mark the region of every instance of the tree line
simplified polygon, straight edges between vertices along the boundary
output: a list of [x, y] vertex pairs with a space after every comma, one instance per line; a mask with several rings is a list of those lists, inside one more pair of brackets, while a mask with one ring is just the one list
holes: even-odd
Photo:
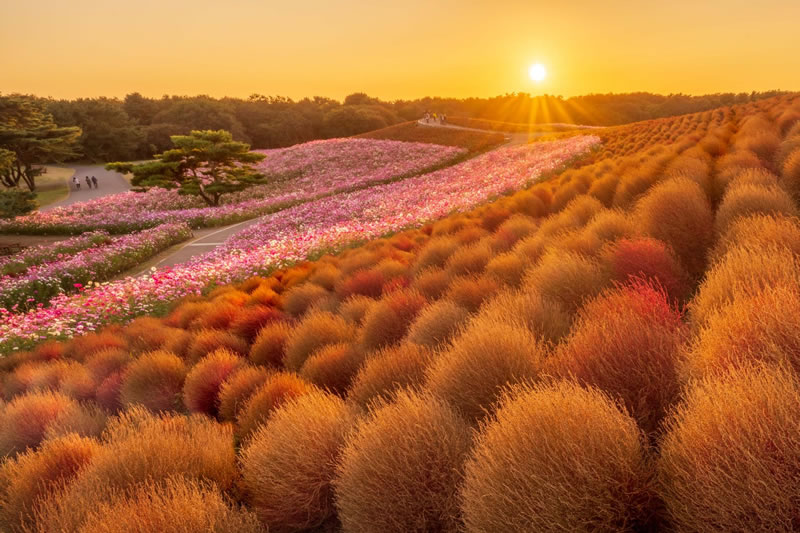
[[350, 94], [343, 102], [319, 96], [295, 101], [289, 98], [254, 94], [247, 99], [175, 96], [148, 98], [134, 92], [123, 98], [84, 98], [69, 100], [36, 98], [59, 127], [80, 127], [77, 158], [93, 161], [110, 161], [144, 159], [171, 148], [171, 135], [187, 135], [193, 130], [225, 130], [231, 132], [235, 140], [248, 143], [254, 148], [277, 148], [311, 140], [349, 136], [420, 118], [427, 111], [444, 113], [452, 117], [459, 116], [519, 123], [544, 123], [557, 122], [593, 125], [614, 125], [711, 109], [778, 95], [778, 91], [757, 93], [725, 93], [697, 96], [679, 94], [661, 95], [646, 93], [612, 94], [595, 94], [569, 98], [547, 95], [535, 96], [525, 93], [514, 93], [488, 98], [424, 98], [413, 100], [382, 101], [362, 93]]

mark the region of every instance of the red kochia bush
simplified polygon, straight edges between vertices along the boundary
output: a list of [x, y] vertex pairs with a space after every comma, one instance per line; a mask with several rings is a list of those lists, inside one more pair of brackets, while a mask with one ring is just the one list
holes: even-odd
[[687, 336], [687, 329], [683, 322], [681, 313], [670, 304], [666, 295], [660, 288], [643, 282], [637, 282], [605, 293], [585, 306], [580, 312], [578, 320], [571, 333], [550, 362], [549, 368], [556, 378], [575, 379], [583, 385], [594, 386], [623, 401], [630, 413], [647, 433], [654, 433], [670, 406], [675, 401], [680, 389], [677, 367], [681, 347]]
[[100, 383], [95, 393], [95, 400], [101, 407], [111, 412], [115, 412], [122, 408], [122, 404], [120, 396], [124, 375], [124, 371], [116, 371], [111, 374]]
[[632, 419], [618, 410], [617, 406], [600, 392], [565, 383], [552, 386], [518, 387], [505, 394], [495, 418], [484, 427], [468, 462], [462, 492], [462, 507], [466, 532], [523, 531], [550, 532], [575, 531], [652, 531], [650, 473], [643, 437]]
[[273, 307], [257, 305], [242, 308], [237, 316], [231, 323], [229, 328], [231, 332], [251, 342], [255, 339], [260, 330], [267, 324], [284, 318], [284, 314]]
[[613, 281], [624, 282], [637, 278], [641, 278], [655, 281], [663, 287], [671, 299], [679, 301], [686, 297], [690, 289], [688, 275], [672, 251], [664, 242], [652, 238], [644, 237], [630, 240], [626, 239], [618, 241], [604, 250], [603, 255], [603, 261], [611, 269]]
[[189, 371], [184, 382], [183, 393], [184, 404], [190, 411], [204, 413], [214, 417], [218, 412], [218, 396], [223, 382], [233, 373], [246, 364], [243, 358], [225, 349], [220, 349], [204, 357]]
[[96, 440], [72, 434], [63, 437], [46, 441], [39, 450], [32, 450], [4, 462], [0, 468], [0, 521], [18, 532], [32, 525], [34, 509], [39, 502], [48, 497], [58, 489], [60, 485], [72, 479], [94, 457], [101, 445]]
[[705, 270], [707, 251], [713, 240], [713, 214], [708, 198], [698, 184], [686, 178], [676, 178], [665, 181], [653, 188], [638, 202], [636, 210], [638, 220], [645, 233], [668, 244], [677, 254], [685, 269], [695, 278], [699, 278]]
[[741, 368], [720, 377], [708, 378], [688, 390], [686, 399], [671, 419], [669, 429], [661, 445], [658, 463], [663, 498], [671, 525], [678, 531], [776, 531], [789, 532], [797, 529], [800, 482], [800, 387], [796, 373], [786, 370], [759, 366]]
[[465, 421], [443, 401], [429, 395], [401, 392], [393, 400], [378, 407], [359, 423], [356, 431], [348, 440], [339, 462], [335, 481], [336, 503], [343, 529], [347, 531], [417, 531], [458, 532], [461, 526], [457, 494], [463, 464], [471, 445], [470, 430]]
[[153, 411], [167, 411], [175, 409], [180, 405], [180, 397], [187, 369], [182, 360], [172, 353], [163, 351], [158, 351], [143, 355], [129, 365], [124, 372], [120, 394], [120, 400], [123, 405], [141, 405]]
[[242, 452], [242, 475], [247, 500], [270, 532], [289, 532], [315, 528], [335, 519], [334, 499], [332, 486], [335, 464], [346, 436], [355, 419], [341, 398], [316, 391], [285, 403], [252, 438]]
[[369, 270], [361, 270], [342, 280], [336, 286], [336, 292], [339, 298], [343, 300], [355, 295], [360, 295], [375, 298], [379, 297], [383, 290], [383, 286], [386, 281], [385, 276], [379, 271], [371, 269]]

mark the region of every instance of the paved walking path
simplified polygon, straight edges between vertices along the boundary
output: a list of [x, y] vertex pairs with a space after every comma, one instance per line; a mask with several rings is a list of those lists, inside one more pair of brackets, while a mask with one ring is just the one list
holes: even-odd
[[[77, 177], [80, 183], [80, 189], [76, 189], [71, 178], [68, 180], [69, 190], [69, 194], [68, 198], [45, 207], [40, 210], [47, 211], [56, 207], [60, 207], [86, 201], [97, 198], [130, 190], [130, 185], [123, 175], [117, 172], [105, 170], [104, 165], [77, 165], [69, 167], [75, 169], [74, 177]], [[85, 180], [86, 176], [95, 176], [98, 181], [98, 187], [89, 189]]]

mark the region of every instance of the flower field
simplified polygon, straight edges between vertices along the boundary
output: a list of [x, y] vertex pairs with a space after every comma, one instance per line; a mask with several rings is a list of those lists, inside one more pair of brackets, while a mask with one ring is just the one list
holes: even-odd
[[[154, 228], [123, 236], [113, 237], [101, 232], [94, 232], [54, 245], [38, 247], [5, 259], [4, 270], [14, 270], [0, 277], [0, 315], [5, 316], [30, 309], [46, 307], [54, 297], [89, 290], [92, 284], [103, 282], [124, 271], [132, 268], [161, 251], [173, 245], [189, 239], [192, 235], [191, 229], [184, 224], [165, 224]], [[84, 244], [92, 244], [85, 247], [80, 247]], [[24, 270], [21, 265], [28, 265]]]
[[220, 207], [204, 207], [198, 199], [180, 195], [175, 191], [154, 188], [145, 193], [129, 192], [106, 196], [85, 202], [0, 222], [0, 232], [28, 234], [78, 234], [89, 231], [104, 230], [113, 233], [127, 233], [167, 223], [183, 223], [195, 228], [226, 225], [257, 217], [299, 203], [343, 191], [358, 189], [368, 185], [400, 179], [444, 165], [464, 155], [466, 149], [435, 144], [361, 139], [333, 139], [324, 141], [314, 141], [288, 148], [265, 151], [269, 156], [256, 167], [264, 174], [273, 178], [273, 183], [230, 195]]
[[330, 196], [280, 211], [234, 236], [222, 246], [185, 264], [157, 271], [149, 275], [117, 281], [84, 291], [78, 296], [63, 295], [52, 299], [49, 307], [36, 309], [27, 313], [8, 315], [0, 327], [6, 350], [18, 344], [53, 336], [70, 336], [80, 332], [93, 330], [110, 320], [120, 321], [151, 312], [185, 295], [198, 294], [210, 284], [224, 284], [262, 273], [290, 262], [301, 260], [318, 251], [339, 248], [352, 242], [370, 238], [444, 216], [451, 212], [472, 207], [494, 196], [520, 188], [543, 174], [558, 168], [571, 159], [587, 151], [599, 141], [596, 137], [576, 137], [563, 142], [533, 144], [500, 149], [435, 172], [354, 192]]
[[[178, 528], [250, 532], [365, 531], [407, 532], [582, 531], [644, 532], [796, 531], [800, 514], [800, 171], [800, 95], [786, 95], [701, 113], [598, 130], [596, 135], [500, 149], [429, 174], [309, 202], [272, 215], [231, 239], [226, 245], [184, 266], [54, 299], [49, 309], [11, 316], [13, 343], [30, 345], [0, 358], [0, 522], [11, 531], [116, 531]], [[125, 324], [98, 325], [115, 312], [126, 319], [185, 294], [161, 316], [141, 316]], [[75, 335], [69, 340], [32, 341], [52, 334]], [[355, 238], [366, 243], [339, 250]]]

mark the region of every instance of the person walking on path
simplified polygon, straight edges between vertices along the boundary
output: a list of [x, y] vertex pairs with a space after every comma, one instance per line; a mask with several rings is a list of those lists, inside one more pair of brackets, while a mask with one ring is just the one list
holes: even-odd
[[98, 181], [96, 177], [92, 175], [91, 180], [93, 184], [95, 189], [99, 188], [98, 187]]
[[73, 176], [72, 180], [76, 190], [80, 190], [80, 182], [77, 177], [78, 176]]
[[90, 189], [92, 188], [92, 185], [91, 180], [89, 176], [85, 176], [85, 180], [87, 184], [87, 188]]

